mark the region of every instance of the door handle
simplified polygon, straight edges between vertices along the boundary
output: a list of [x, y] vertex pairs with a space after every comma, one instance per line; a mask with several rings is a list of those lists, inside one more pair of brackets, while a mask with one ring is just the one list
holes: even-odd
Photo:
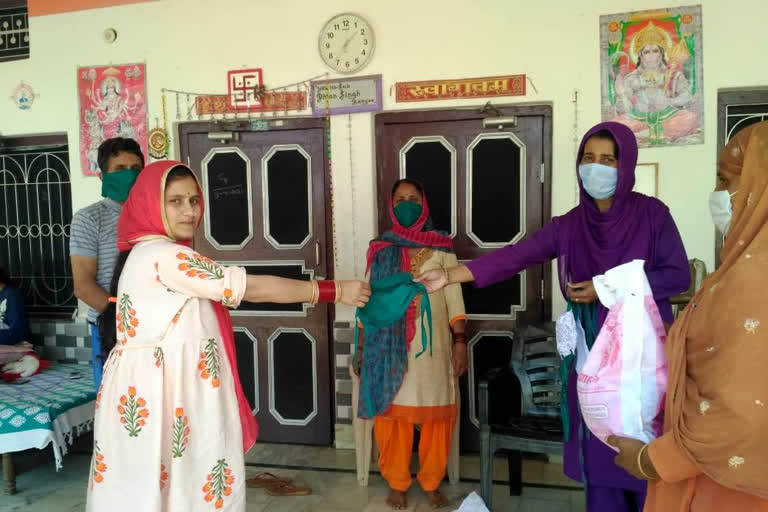
[[316, 267], [319, 267], [320, 263], [320, 241], [316, 239], [315, 246], [315, 255]]

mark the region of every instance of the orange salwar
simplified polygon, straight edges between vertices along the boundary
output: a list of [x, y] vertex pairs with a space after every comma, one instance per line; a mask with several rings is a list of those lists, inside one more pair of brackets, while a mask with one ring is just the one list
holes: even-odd
[[[380, 454], [379, 466], [383, 476], [392, 489], [404, 492], [410, 488], [412, 481], [410, 468], [414, 434], [414, 425], [421, 425], [421, 436], [419, 446], [420, 469], [417, 478], [423, 490], [429, 492], [437, 490], [445, 476], [452, 443], [453, 427], [456, 423], [457, 411], [458, 381], [454, 375], [452, 362], [453, 352], [451, 325], [457, 321], [467, 319], [460, 285], [453, 284], [440, 291], [429, 295], [433, 321], [431, 340], [432, 350], [417, 357], [422, 348], [421, 330], [417, 321], [415, 332], [408, 353], [408, 364], [400, 389], [385, 412], [374, 417], [374, 429], [377, 446]], [[451, 268], [458, 265], [455, 254], [423, 248], [411, 261], [411, 272], [415, 275], [431, 269]]]
[[[382, 475], [393, 490], [405, 492], [410, 488], [412, 481], [410, 469], [414, 432], [414, 424], [377, 415], [374, 419], [375, 440], [380, 453], [379, 465]], [[428, 422], [421, 424], [421, 435], [419, 445], [419, 453], [420, 469], [416, 478], [424, 492], [437, 491], [445, 476], [452, 438], [452, 430], [456, 418]]]

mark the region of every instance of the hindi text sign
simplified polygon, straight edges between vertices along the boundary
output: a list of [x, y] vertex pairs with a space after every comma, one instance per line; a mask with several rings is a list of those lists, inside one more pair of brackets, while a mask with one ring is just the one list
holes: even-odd
[[526, 92], [526, 75], [501, 76], [450, 80], [440, 80], [409, 82], [396, 82], [396, 102], [402, 102], [440, 100], [445, 99], [490, 97], [501, 96], [524, 96]]

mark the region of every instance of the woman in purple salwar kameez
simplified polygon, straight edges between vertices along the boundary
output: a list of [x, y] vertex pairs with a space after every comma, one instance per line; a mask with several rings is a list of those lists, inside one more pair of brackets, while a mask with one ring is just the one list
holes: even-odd
[[[687, 257], [678, 231], [668, 208], [660, 201], [633, 191], [638, 150], [635, 135], [627, 126], [612, 122], [597, 124], [585, 134], [579, 150], [577, 163], [580, 192], [580, 204], [561, 217], [554, 217], [550, 223], [518, 244], [508, 246], [447, 271], [433, 270], [418, 277], [431, 294], [449, 283], [474, 281], [476, 286], [483, 287], [511, 278], [526, 268], [557, 259], [561, 290], [570, 303], [597, 309], [597, 330], [606, 318], [607, 309], [599, 303], [591, 279], [612, 268], [636, 259], [644, 259], [646, 273], [663, 320], [669, 324], [673, 319], [669, 298], [686, 290], [690, 281]], [[615, 452], [589, 433], [582, 422], [577, 400], [575, 371], [570, 368], [567, 388], [570, 429], [564, 449], [564, 471], [567, 476], [585, 484], [588, 512], [626, 512], [642, 510], [647, 485], [614, 464]]]

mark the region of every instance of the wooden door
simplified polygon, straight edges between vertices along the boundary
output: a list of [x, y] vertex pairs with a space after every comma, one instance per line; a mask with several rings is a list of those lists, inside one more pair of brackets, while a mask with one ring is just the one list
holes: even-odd
[[[196, 250], [218, 261], [245, 267], [249, 274], [269, 274], [298, 279], [327, 278], [332, 271], [328, 212], [325, 205], [329, 185], [326, 181], [324, 121], [315, 119], [270, 120], [269, 131], [252, 131], [248, 122], [212, 123], [196, 122], [180, 124], [181, 155], [200, 178], [206, 201], [204, 221], [194, 243]], [[260, 424], [260, 441], [329, 445], [331, 441], [330, 355], [329, 351], [330, 313], [328, 306], [286, 305], [244, 303], [232, 313], [239, 370], [245, 393]]]
[[[550, 191], [547, 178], [550, 174], [551, 150], [551, 108], [547, 106], [500, 107], [500, 114], [517, 118], [514, 126], [483, 128], [483, 119], [488, 116], [476, 110], [453, 110], [389, 113], [376, 115], [376, 141], [379, 232], [391, 228], [387, 205], [392, 184], [399, 178], [408, 177], [423, 182], [436, 228], [452, 233], [459, 261], [471, 260], [498, 248], [519, 241], [540, 228], [550, 217]], [[509, 363], [513, 332], [518, 326], [541, 323], [551, 317], [550, 276], [549, 264], [534, 267], [507, 281], [479, 291], [469, 284], [463, 287], [468, 316], [469, 373], [462, 382], [462, 449], [476, 451], [479, 445], [476, 392], [479, 379], [488, 369]]]

